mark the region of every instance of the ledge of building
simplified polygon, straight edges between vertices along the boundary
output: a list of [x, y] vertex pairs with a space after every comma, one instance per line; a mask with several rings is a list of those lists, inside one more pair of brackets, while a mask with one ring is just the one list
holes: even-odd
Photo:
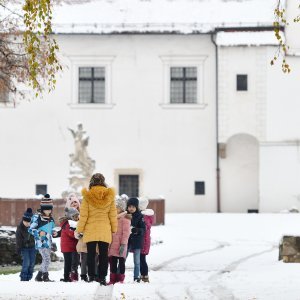
[[159, 105], [164, 109], [205, 109], [207, 105], [206, 103], [196, 104], [190, 104], [186, 103], [182, 104], [170, 104], [163, 103]]
[[116, 105], [112, 103], [108, 104], [97, 103], [85, 104], [76, 104], [72, 103], [74, 104], [69, 104], [69, 107], [73, 109], [111, 109]]

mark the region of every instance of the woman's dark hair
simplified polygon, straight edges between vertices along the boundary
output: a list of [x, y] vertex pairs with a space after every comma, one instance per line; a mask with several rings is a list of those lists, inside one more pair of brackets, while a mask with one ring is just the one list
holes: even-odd
[[105, 177], [100, 173], [96, 173], [91, 177], [89, 185], [89, 189], [90, 189], [94, 186], [102, 186], [107, 187], [107, 184], [105, 182]]

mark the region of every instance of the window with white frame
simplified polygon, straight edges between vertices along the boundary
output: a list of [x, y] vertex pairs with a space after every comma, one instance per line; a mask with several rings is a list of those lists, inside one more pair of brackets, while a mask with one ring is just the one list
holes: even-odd
[[163, 78], [163, 90], [162, 100], [160, 103], [160, 107], [168, 109], [204, 109], [207, 105], [206, 98], [204, 93], [205, 87], [204, 69], [207, 56], [197, 55], [186, 56], [176, 55], [159, 56], [162, 62]]
[[115, 103], [113, 103], [112, 94], [112, 66], [115, 56], [97, 55], [89, 55], [85, 56], [71, 55], [69, 58], [71, 63], [72, 83], [72, 88], [69, 106], [74, 109], [110, 109], [114, 107]]
[[79, 67], [79, 103], [105, 103], [105, 67]]
[[141, 169], [129, 168], [125, 168], [123, 169], [115, 169], [114, 174], [114, 185], [116, 188], [119, 195], [123, 194], [127, 194], [130, 197], [138, 197], [138, 196], [143, 194], [143, 172]]
[[170, 74], [170, 103], [197, 103], [197, 67], [171, 67]]

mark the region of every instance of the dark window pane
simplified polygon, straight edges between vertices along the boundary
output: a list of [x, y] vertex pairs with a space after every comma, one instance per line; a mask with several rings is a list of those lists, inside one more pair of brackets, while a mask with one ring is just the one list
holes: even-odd
[[197, 82], [195, 81], [187, 81], [186, 84], [186, 103], [196, 103], [197, 101]]
[[97, 103], [105, 103], [105, 82], [103, 81], [95, 81], [94, 84], [94, 102]]
[[195, 182], [195, 195], [205, 195], [205, 182]]
[[174, 78], [182, 78], [183, 76], [183, 68], [179, 67], [171, 67], [171, 77]]
[[181, 81], [171, 81], [171, 103], [183, 103], [183, 89], [184, 83]]
[[38, 195], [42, 194], [43, 195], [47, 194], [47, 185], [41, 184], [37, 184], [36, 187], [36, 193], [34, 194]]
[[91, 103], [92, 101], [92, 82], [90, 81], [80, 81], [79, 84], [79, 103]]
[[94, 76], [95, 78], [99, 78], [104, 79], [105, 77], [105, 68], [103, 67], [96, 67], [98, 68], [94, 68]]
[[79, 77], [82, 78], [91, 78], [92, 76], [92, 68], [90, 68], [80, 67], [79, 70]]
[[119, 194], [125, 194], [129, 196], [130, 197], [138, 197], [139, 195], [139, 175], [119, 175]]
[[186, 70], [186, 77], [189, 78], [197, 78], [197, 68], [195, 67], [187, 67]]
[[247, 75], [237, 75], [237, 91], [247, 91], [248, 89], [247, 79]]

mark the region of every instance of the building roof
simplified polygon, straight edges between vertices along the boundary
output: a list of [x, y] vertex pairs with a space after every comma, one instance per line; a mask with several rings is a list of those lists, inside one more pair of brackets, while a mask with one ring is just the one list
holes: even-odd
[[216, 37], [216, 42], [218, 46], [264, 46], [262, 45], [269, 46], [267, 45], [274, 46], [278, 46], [279, 42], [275, 36], [274, 31], [244, 31], [232, 32], [228, 32], [220, 31], [222, 32], [217, 32]]
[[68, 2], [73, 4], [64, 3], [56, 6], [54, 12], [53, 27], [55, 33], [67, 34], [71, 33], [76, 34], [145, 33], [207, 33], [213, 31], [217, 28], [228, 28], [237, 27], [246, 28], [269, 27], [273, 25], [274, 19], [274, 14], [273, 12], [278, 0], [78, 0]]

